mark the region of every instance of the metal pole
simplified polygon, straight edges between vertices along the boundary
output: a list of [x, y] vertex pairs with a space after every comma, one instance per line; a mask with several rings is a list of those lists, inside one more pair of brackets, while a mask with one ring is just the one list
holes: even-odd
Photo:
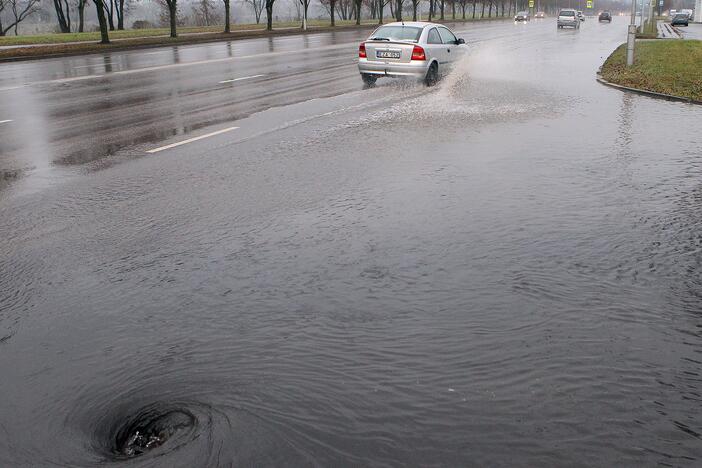
[[632, 0], [632, 5], [631, 18], [630, 23], [628, 27], [627, 46], [627, 66], [632, 66], [634, 63], [634, 51], [635, 47], [636, 25], [636, 0]]

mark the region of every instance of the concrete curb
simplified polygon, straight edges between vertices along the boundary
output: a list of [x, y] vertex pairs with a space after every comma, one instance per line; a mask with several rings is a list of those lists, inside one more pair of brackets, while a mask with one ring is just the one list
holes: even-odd
[[702, 105], [702, 101], [699, 101], [688, 98], [650, 91], [636, 88], [629, 87], [610, 82], [604, 79], [598, 70], [596, 77], [596, 80], [601, 84], [624, 91], [647, 96], [654, 98], [667, 100], [670, 101], [683, 102], [691, 104]]

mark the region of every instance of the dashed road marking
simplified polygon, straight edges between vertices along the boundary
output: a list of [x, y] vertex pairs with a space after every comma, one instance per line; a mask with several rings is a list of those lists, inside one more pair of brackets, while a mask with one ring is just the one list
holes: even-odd
[[9, 123], [13, 121], [14, 120], [0, 120], [0, 124]]
[[196, 137], [191, 138], [183, 141], [160, 147], [145, 151], [148, 153], [154, 153], [173, 148], [193, 142], [224, 133], [238, 129], [240, 127], [230, 127]]
[[219, 84], [223, 84], [228, 83], [240, 81], [250, 79], [266, 76], [263, 74], [257, 74], [259, 75], [248, 76], [232, 79], [220, 81]]

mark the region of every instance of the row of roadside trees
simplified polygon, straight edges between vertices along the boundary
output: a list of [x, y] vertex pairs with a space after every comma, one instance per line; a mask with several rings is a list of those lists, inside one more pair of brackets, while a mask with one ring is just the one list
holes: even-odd
[[[463, 19], [477, 19], [512, 15], [517, 11], [528, 8], [528, 0], [317, 0], [330, 19], [330, 25], [335, 26], [337, 15], [345, 20], [354, 19], [356, 24], [361, 24], [362, 15], [383, 24], [385, 13], [396, 20], [411, 19], [415, 20], [428, 11], [428, 20]], [[77, 9], [79, 17], [78, 32], [83, 32], [85, 9], [94, 4], [103, 43], [109, 43], [109, 31], [124, 29], [125, 12], [131, 0], [69, 0], [38, 0], [0, 0], [0, 36], [13, 28], [17, 31], [17, 24], [36, 11], [41, 2], [53, 2], [60, 32], [72, 32], [70, 9]], [[170, 25], [170, 37], [176, 37], [179, 24], [179, 0], [140, 0], [157, 4], [165, 14], [163, 19]], [[273, 26], [275, 0], [239, 0], [251, 7], [258, 23], [265, 10], [267, 29], [271, 30]], [[536, 0], [537, 8], [553, 12], [561, 6], [578, 6], [586, 0]], [[217, 21], [222, 21], [225, 34], [231, 31], [231, 0], [222, 0], [225, 14], [211, 15]], [[209, 25], [209, 12], [215, 9], [215, 0], [198, 0], [197, 4], [205, 18], [205, 23]], [[293, 0], [299, 14], [306, 18], [311, 0]], [[624, 4], [617, 0], [598, 0], [599, 9]], [[10, 19], [2, 24], [3, 16]]]

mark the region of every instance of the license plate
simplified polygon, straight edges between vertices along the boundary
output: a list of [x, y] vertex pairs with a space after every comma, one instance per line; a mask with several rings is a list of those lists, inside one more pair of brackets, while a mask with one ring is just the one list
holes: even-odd
[[390, 51], [376, 51], [376, 57], [379, 58], [385, 58], [398, 59], [402, 56], [400, 52]]

